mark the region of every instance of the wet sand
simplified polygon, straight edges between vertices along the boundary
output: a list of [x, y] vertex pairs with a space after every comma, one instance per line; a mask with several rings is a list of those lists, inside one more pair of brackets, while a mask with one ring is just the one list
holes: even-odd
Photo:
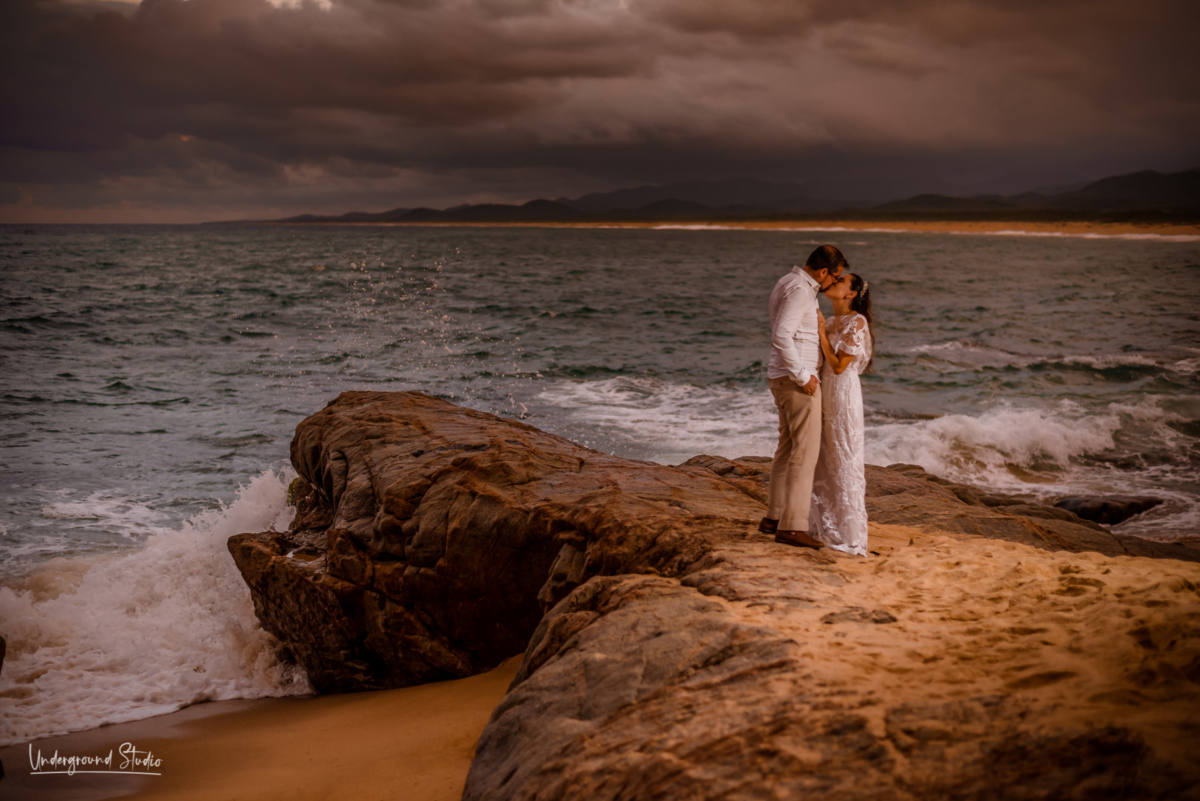
[[105, 799], [200, 801], [241, 799], [291, 801], [343, 798], [370, 801], [399, 798], [405, 801], [458, 801], [478, 738], [520, 664], [517, 656], [489, 673], [465, 679], [397, 690], [303, 698], [285, 698], [199, 704], [168, 715], [33, 742], [34, 755], [104, 755], [114, 749], [114, 769], [121, 759], [119, 749], [126, 741], [162, 760], [160, 766], [142, 769], [159, 772], [161, 776], [133, 776], [114, 770], [111, 774], [30, 775], [29, 745], [0, 749], [6, 776], [0, 783], [0, 796], [7, 801], [97, 801]]

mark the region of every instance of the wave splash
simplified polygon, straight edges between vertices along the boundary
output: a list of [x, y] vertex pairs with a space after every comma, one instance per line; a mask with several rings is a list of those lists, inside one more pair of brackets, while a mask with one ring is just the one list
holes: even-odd
[[904, 463], [917, 464], [940, 476], [960, 481], [989, 483], [994, 486], [1026, 487], [1011, 469], [1039, 470], [1068, 469], [1073, 458], [1102, 453], [1115, 447], [1115, 435], [1122, 425], [1121, 415], [1114, 409], [1103, 415], [1084, 415], [1068, 404], [1052, 411], [1024, 408], [997, 408], [975, 416], [951, 414], [928, 420], [876, 423], [868, 428], [867, 461], [878, 464]]
[[312, 690], [301, 668], [280, 661], [278, 642], [259, 626], [248, 591], [227, 550], [227, 538], [237, 533], [285, 527], [292, 515], [285, 498], [290, 472], [268, 470], [250, 481], [226, 509], [198, 514], [178, 529], [158, 528], [137, 552], [113, 556], [50, 559], [21, 579], [0, 588], [0, 633], [6, 637], [8, 651], [0, 678], [0, 746], [168, 713], [201, 701], [307, 694]]
[[[1006, 465], [1067, 467], [1072, 458], [1114, 448], [1114, 435], [1122, 425], [1121, 413], [1114, 406], [1106, 414], [1090, 416], [1069, 403], [1056, 410], [999, 408], [974, 416], [951, 414], [927, 420], [876, 418], [867, 420], [867, 460], [873, 464], [912, 463], [944, 476], [976, 481], [985, 477], [998, 478]], [[624, 378], [552, 385], [542, 392], [540, 399], [595, 423], [626, 429], [634, 441], [665, 452], [710, 453], [726, 456], [754, 454], [769, 455], [775, 447], [777, 416], [768, 391], [732, 385], [698, 386], [674, 384], [653, 379]]]
[[[769, 454], [774, 450], [778, 419], [769, 391], [753, 392], [735, 385], [723, 384], [701, 387], [649, 378], [620, 377], [591, 381], [564, 381], [551, 383], [538, 396], [539, 402], [586, 422], [589, 429], [598, 429], [616, 436], [620, 454], [666, 463], [677, 463], [700, 453], [736, 458], [740, 456]], [[610, 450], [599, 443], [583, 442], [587, 446]], [[629, 442], [624, 448], [619, 445], [621, 438]]]
[[[1191, 530], [1200, 518], [1200, 505], [1184, 485], [1195, 467], [1190, 455], [1196, 440], [1171, 427], [1182, 419], [1149, 399], [1137, 404], [1110, 403], [1103, 410], [1088, 410], [1067, 400], [1042, 406], [997, 406], [975, 415], [953, 414], [923, 419], [870, 413], [866, 422], [866, 462], [873, 464], [915, 463], [935, 475], [1008, 493], [1045, 498], [1075, 494], [1150, 494], [1168, 499], [1163, 508], [1122, 526], [1122, 530], [1168, 539]], [[771, 455], [776, 443], [777, 416], [766, 389], [729, 383], [707, 386], [676, 384], [654, 379], [626, 377], [596, 381], [558, 382], [545, 388], [538, 400], [586, 423], [589, 429], [607, 430], [621, 455], [677, 464], [701, 452], [722, 456]]]

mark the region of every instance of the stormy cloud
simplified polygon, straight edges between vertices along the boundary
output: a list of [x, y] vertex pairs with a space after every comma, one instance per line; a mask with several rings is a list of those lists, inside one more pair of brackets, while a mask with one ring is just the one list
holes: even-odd
[[275, 4], [262, 0], [144, 0], [140, 3], [7, 0], [0, 9], [0, 219], [188, 221], [574, 195], [633, 183], [740, 176], [807, 181], [829, 196], [879, 198], [921, 191], [1013, 191], [1139, 169], [1183, 169], [1200, 165], [1200, 59], [1194, 44], [1200, 13], [1191, 2], [1026, 2], [812, 0], [336, 0]]

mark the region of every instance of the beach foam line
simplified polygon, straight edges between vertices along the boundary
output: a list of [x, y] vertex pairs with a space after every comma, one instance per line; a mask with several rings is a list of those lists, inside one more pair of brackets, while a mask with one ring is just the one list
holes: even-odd
[[[224, 509], [199, 514], [177, 529], [157, 527], [139, 550], [118, 555], [55, 558], [42, 563], [29, 574], [0, 587], [0, 632], [7, 640], [7, 654], [0, 679], [0, 746], [163, 714], [202, 701], [302, 694], [312, 691], [302, 670], [280, 662], [277, 642], [259, 626], [247, 588], [226, 548], [232, 534], [286, 527], [293, 512], [286, 503], [286, 488], [292, 472], [267, 470], [239, 489], [236, 500]], [[52, 510], [74, 518], [87, 512], [75, 507]], [[151, 519], [139, 523], [150, 529]]]
[[[775, 226], [700, 224], [662, 224], [647, 226], [653, 230], [742, 230], [788, 232], [873, 233], [916, 234], [947, 234], [971, 236], [1002, 236], [1068, 238], [1108, 240], [1142, 240], [1166, 242], [1200, 242], [1200, 235], [1144, 233], [1115, 233], [1040, 231], [1009, 229], [974, 231], [948, 229], [934, 230], [919, 228], [890, 227], [822, 226]], [[625, 228], [638, 228], [643, 226], [606, 225], [596, 227]]]
[[[833, 225], [811, 225], [797, 226], [748, 222], [742, 224], [716, 223], [684, 223], [524, 222], [363, 222], [305, 223], [300, 225], [423, 228], [501, 228], [568, 229], [657, 230], [724, 231], [758, 231], [836, 233], [941, 234], [983, 236], [1052, 237], [1112, 240], [1148, 240], [1160, 242], [1200, 242], [1200, 234], [1182, 234], [1111, 230], [1132, 227], [1126, 224], [1096, 223], [1097, 226], [1110, 230], [1107, 234], [1095, 231], [1058, 231], [1007, 229], [966, 230], [943, 227], [954, 224], [936, 220], [923, 226], [917, 222], [914, 227]], [[1182, 228], [1196, 230], [1196, 226], [1178, 225], [1155, 226], [1172, 229]], [[277, 223], [253, 223], [257, 225], [273, 225]]]

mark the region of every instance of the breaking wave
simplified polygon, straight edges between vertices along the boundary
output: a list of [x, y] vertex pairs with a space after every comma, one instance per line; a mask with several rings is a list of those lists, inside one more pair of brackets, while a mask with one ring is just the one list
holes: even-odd
[[[1098, 414], [1065, 400], [1048, 406], [997, 405], [980, 413], [917, 417], [869, 412], [866, 424], [866, 461], [872, 464], [916, 463], [933, 474], [1006, 492], [1046, 498], [1081, 493], [1132, 493], [1150, 491], [1169, 500], [1150, 520], [1125, 525], [1161, 534], [1189, 529], [1200, 514], [1194, 495], [1171, 490], [1194, 473], [1195, 438], [1178, 430], [1183, 419], [1149, 400], [1135, 405], [1114, 403]], [[606, 441], [583, 443], [626, 456], [674, 465], [702, 452], [722, 456], [771, 455], [776, 443], [777, 416], [765, 386], [728, 383], [707, 386], [673, 383], [651, 378], [622, 377], [602, 380], [554, 382], [544, 389], [537, 401], [568, 413], [582, 424], [581, 430], [608, 432]]]
[[[48, 560], [23, 577], [0, 586], [0, 632], [7, 638], [7, 652], [0, 681], [0, 746], [163, 714], [201, 701], [303, 694], [312, 691], [302, 670], [280, 661], [276, 641], [259, 626], [247, 587], [227, 551], [227, 539], [234, 534], [286, 526], [291, 512], [285, 501], [289, 472], [265, 471], [240, 489], [235, 501], [226, 508], [197, 515], [178, 529], [156, 528], [136, 552], [102, 556], [60, 557]], [[91, 511], [64, 504], [47, 510], [50, 517], [111, 516], [111, 502]], [[153, 526], [153, 516], [138, 515], [138, 527]]]

